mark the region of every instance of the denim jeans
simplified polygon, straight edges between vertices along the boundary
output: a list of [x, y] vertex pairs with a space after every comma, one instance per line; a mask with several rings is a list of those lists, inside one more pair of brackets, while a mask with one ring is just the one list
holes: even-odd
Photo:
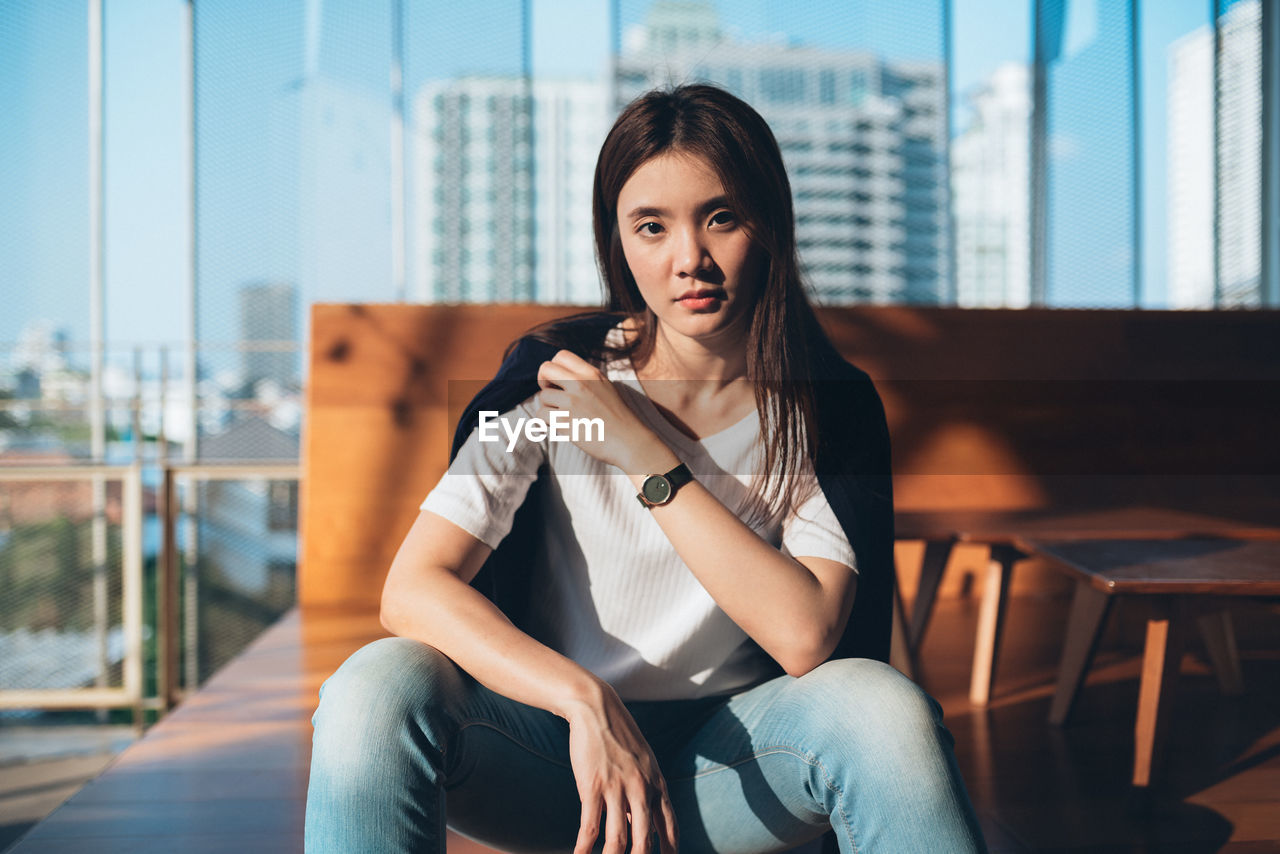
[[[682, 854], [785, 851], [834, 829], [842, 853], [982, 852], [982, 835], [959, 774], [939, 704], [893, 668], [869, 659], [832, 660], [800, 678], [781, 676], [731, 697], [626, 703], [660, 763], [676, 813]], [[305, 830], [307, 852], [415, 852], [444, 853], [446, 826], [496, 848], [516, 852], [572, 852], [581, 808], [568, 756], [568, 725], [551, 713], [510, 700], [483, 687], [433, 647], [406, 638], [385, 638], [359, 649], [323, 684], [314, 730]]]

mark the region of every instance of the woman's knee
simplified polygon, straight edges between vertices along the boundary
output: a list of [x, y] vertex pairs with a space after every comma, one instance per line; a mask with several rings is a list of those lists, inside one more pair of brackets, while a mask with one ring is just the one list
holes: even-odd
[[820, 731], [824, 731], [841, 740], [871, 738], [882, 744], [894, 742], [908, 744], [921, 740], [936, 741], [940, 732], [944, 732], [941, 707], [916, 684], [888, 664], [870, 659], [837, 659], [827, 662], [795, 681], [791, 687], [798, 707], [805, 710], [805, 718]]
[[319, 706], [313, 720], [318, 732], [323, 727], [347, 728], [356, 727], [365, 731], [401, 726], [408, 720], [430, 718], [434, 712], [444, 711], [461, 696], [462, 680], [457, 666], [441, 652], [426, 644], [408, 638], [390, 637], [372, 642], [353, 653], [321, 687]]

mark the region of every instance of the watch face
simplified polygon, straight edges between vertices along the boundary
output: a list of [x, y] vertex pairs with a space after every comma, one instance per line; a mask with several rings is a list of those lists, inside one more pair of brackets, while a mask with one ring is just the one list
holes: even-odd
[[664, 475], [651, 475], [643, 482], [642, 491], [646, 500], [656, 504], [665, 502], [670, 497], [672, 492], [670, 483]]

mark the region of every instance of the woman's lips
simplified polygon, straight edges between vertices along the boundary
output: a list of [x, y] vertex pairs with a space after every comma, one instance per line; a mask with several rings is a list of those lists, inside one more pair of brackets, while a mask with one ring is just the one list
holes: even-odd
[[698, 310], [712, 307], [724, 298], [724, 292], [716, 289], [703, 289], [705, 290], [690, 291], [680, 297], [677, 302], [692, 310]]

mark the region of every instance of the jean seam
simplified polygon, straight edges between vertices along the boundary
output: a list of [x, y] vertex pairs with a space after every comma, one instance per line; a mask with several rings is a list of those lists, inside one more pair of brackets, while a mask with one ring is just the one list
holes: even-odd
[[504, 736], [514, 744], [532, 755], [559, 767], [573, 771], [572, 766], [531, 747], [508, 731], [490, 721], [484, 720], [472, 720], [460, 723], [456, 731], [459, 735], [465, 730], [472, 727], [483, 727], [488, 728]]
[[697, 773], [687, 777], [673, 778], [680, 781], [693, 780], [734, 768], [770, 755], [790, 755], [810, 766], [818, 768], [822, 775], [824, 785], [837, 795], [836, 802], [842, 824], [854, 854], [858, 852], [859, 848], [848, 816], [844, 809], [842, 789], [836, 784], [820, 759], [813, 757], [806, 751], [786, 745], [771, 745], [751, 752], [751, 754], [733, 762], [723, 764], [716, 768]]

